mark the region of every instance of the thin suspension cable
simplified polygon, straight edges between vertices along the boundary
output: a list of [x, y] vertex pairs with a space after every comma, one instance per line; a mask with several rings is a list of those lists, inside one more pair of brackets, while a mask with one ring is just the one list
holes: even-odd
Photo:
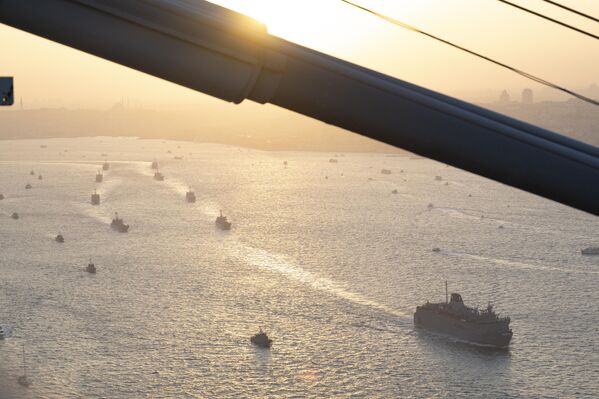
[[576, 14], [580, 16], [584, 17], [596, 22], [599, 22], [599, 19], [596, 18], [590, 15], [580, 11], [574, 9], [564, 5], [551, 0], [541, 0], [558, 7], [559, 7], [566, 10]]
[[460, 50], [480, 58], [518, 74], [526, 78], [541, 84], [563, 92], [573, 96], [579, 99], [594, 105], [599, 106], [599, 101], [593, 99], [553, 83], [501, 62], [484, 55], [468, 49], [442, 38], [421, 30], [413, 26], [385, 15], [349, 0], [339, 0], [345, 3], [382, 19], [393, 24], [428, 37]]
[[552, 18], [540, 13], [527, 8], [521, 6], [506, 0], [498, 0], [498, 1], [513, 7], [534, 15], [547, 20], [575, 31], [582, 34], [593, 38], [599, 40], [599, 36], [584, 30], [577, 28], [573, 26], [560, 21], [556, 19]]

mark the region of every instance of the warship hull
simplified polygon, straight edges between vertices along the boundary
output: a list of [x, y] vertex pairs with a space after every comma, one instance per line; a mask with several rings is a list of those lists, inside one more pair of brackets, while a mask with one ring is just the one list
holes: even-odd
[[512, 332], [509, 327], [509, 323], [504, 321], [480, 322], [472, 322], [455, 317], [451, 315], [435, 312], [434, 310], [418, 307], [414, 315], [414, 326], [441, 334], [450, 336], [462, 341], [482, 346], [497, 347], [508, 347], [512, 337]]

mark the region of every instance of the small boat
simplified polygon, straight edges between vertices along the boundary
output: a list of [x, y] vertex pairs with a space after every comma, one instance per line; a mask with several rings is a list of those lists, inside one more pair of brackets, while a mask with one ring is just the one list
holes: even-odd
[[391, 170], [387, 169], [382, 169], [381, 172], [381, 174], [388, 175], [390, 175], [392, 173]]
[[334, 158], [330, 158], [329, 161], [331, 163], [338, 163], [338, 160]]
[[31, 170], [30, 173], [30, 175], [34, 176], [35, 174], [34, 170]]
[[119, 218], [118, 213], [115, 212], [115, 217], [112, 221], [111, 224], [111, 228], [119, 232], [123, 233], [127, 233], [129, 229], [130, 226], [127, 224], [125, 224], [122, 218]]
[[163, 181], [164, 179], [164, 175], [163, 175], [158, 171], [156, 171], [153, 178], [158, 181]]
[[11, 218], [16, 220], [19, 219], [19, 214], [16, 212], [14, 212], [11, 216]]
[[0, 193], [0, 200], [6, 199], [5, 198], [5, 196], [4, 195]]
[[437, 175], [436, 177], [435, 175], [435, 180], [438, 181], [442, 181], [442, 177]]
[[106, 161], [105, 161], [102, 166], [102, 170], [105, 170], [103, 171], [109, 170], [110, 166], [110, 164]]
[[47, 145], [43, 144], [39, 146], [41, 147], [39, 148], [47, 148]]
[[94, 263], [91, 262], [91, 259], [87, 266], [85, 270], [89, 273], [92, 274], [96, 274], [96, 268], [94, 264]]
[[25, 349], [25, 345], [23, 343], [23, 348], [22, 352], [23, 358], [23, 375], [19, 376], [17, 380], [20, 385], [24, 387], [29, 387], [32, 383], [31, 379], [28, 378], [26, 371]]
[[38, 174], [38, 180], [42, 180], [43, 178], [44, 177], [40, 174], [39, 176]]
[[98, 182], [98, 183], [103, 181], [103, 175], [101, 171], [98, 171], [98, 172], [95, 177], [95, 181]]
[[398, 190], [397, 189], [393, 189], [395, 190], [392, 190], [392, 194], [398, 194]]
[[55, 237], [55, 241], [58, 243], [64, 243], [64, 237], [60, 233]]
[[188, 193], [187, 191], [186, 194], [186, 198], [187, 202], [191, 203], [195, 203], [196, 202], [196, 198], [195, 194], [191, 188], [190, 186]]
[[158, 169], [158, 162], [155, 160], [153, 160], [151, 164], [151, 169]]
[[95, 189], [94, 192], [91, 196], [91, 204], [94, 205], [99, 205], [100, 203], [100, 194], [97, 193]]
[[430, 202], [427, 206], [427, 207], [429, 210], [433, 209], [434, 205], [431, 203]]
[[599, 255], [599, 247], [588, 247], [586, 248], [581, 250], [581, 254], [584, 255]]
[[177, 160], [183, 160], [183, 156], [174, 156], [174, 159]]
[[216, 226], [217, 227], [223, 230], [230, 230], [232, 225], [232, 223], [228, 221], [226, 216], [223, 216], [222, 211], [221, 209], [220, 214], [221, 215], [217, 217], [215, 222]]
[[272, 344], [272, 341], [262, 329], [260, 326], [259, 331], [259, 332], [251, 337], [250, 340], [254, 345], [264, 348], [270, 348]]
[[284, 166], [286, 167], [288, 165], [288, 161], [284, 160], [286, 161], [283, 161]]
[[8, 338], [12, 335], [12, 330], [10, 326], [2, 324], [0, 324], [0, 340], [2, 340]]
[[25, 189], [31, 189], [32, 187], [32, 185], [28, 183], [25, 185]]
[[439, 247], [433, 247], [432, 250], [432, 252], [439, 252], [441, 251]]

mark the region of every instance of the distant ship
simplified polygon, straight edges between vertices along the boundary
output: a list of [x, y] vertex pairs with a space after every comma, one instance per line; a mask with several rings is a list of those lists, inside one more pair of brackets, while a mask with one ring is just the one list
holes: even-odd
[[435, 180], [438, 181], [442, 181], [442, 177], [437, 175], [436, 177], [435, 175]]
[[217, 227], [223, 230], [230, 230], [232, 225], [227, 219], [227, 217], [222, 215], [222, 209], [220, 212], [220, 216], [217, 217], [215, 223]]
[[196, 202], [196, 198], [195, 194], [191, 188], [191, 186], [186, 194], [186, 198], [187, 202], [191, 203], [195, 203]]
[[60, 233], [55, 237], [55, 241], [59, 243], [64, 243], [64, 237]]
[[174, 156], [174, 159], [177, 160], [183, 160], [184, 157], [182, 156]]
[[19, 219], [19, 214], [17, 212], [13, 212], [15, 213], [12, 213], [11, 218], [16, 220]]
[[329, 161], [331, 163], [338, 163], [338, 160], [334, 158], [330, 158]]
[[109, 170], [110, 166], [108, 162], [106, 161], [105, 161], [102, 166], [102, 170]]
[[158, 171], [156, 171], [154, 175], [154, 179], [158, 181], [162, 181], [164, 180], [164, 176]]
[[0, 324], [0, 340], [6, 339], [12, 335], [12, 329], [7, 325]]
[[91, 204], [94, 205], [99, 205], [100, 203], [100, 194], [97, 193], [95, 189], [94, 192], [91, 196]]
[[31, 170], [30, 173], [30, 175], [34, 176], [35, 174], [34, 170]]
[[0, 200], [6, 199], [5, 198], [5, 196], [4, 195], [0, 193]]
[[151, 169], [158, 169], [158, 163], [155, 159], [154, 161], [152, 161], [151, 165]]
[[95, 181], [98, 182], [98, 183], [103, 181], [103, 175], [101, 171], [98, 171], [98, 172], [95, 177]]
[[381, 174], [390, 175], [392, 173], [391, 170], [387, 169], [382, 169], [381, 172]]
[[43, 178], [44, 177], [40, 174], [39, 176], [38, 174], [38, 180], [42, 180]]
[[392, 190], [392, 194], [398, 194], [398, 190], [397, 189], [393, 189], [395, 190]]
[[253, 344], [263, 348], [270, 348], [272, 344], [272, 341], [262, 329], [263, 328], [260, 328], [258, 333], [254, 335], [250, 338], [250, 340]]
[[94, 264], [94, 263], [91, 262], [91, 259], [86, 268], [86, 270], [88, 273], [95, 274], [96, 272], [96, 268]]
[[31, 189], [32, 187], [32, 185], [28, 183], [25, 185], [25, 189]]
[[599, 255], [599, 247], [587, 247], [589, 248], [582, 249], [581, 252], [584, 255]]
[[119, 218], [118, 213], [115, 212], [115, 216], [111, 223], [111, 228], [119, 232], [123, 233], [127, 233], [129, 229], [130, 226], [127, 224], [125, 224], [122, 218]]
[[427, 303], [417, 307], [414, 316], [414, 323], [416, 327], [421, 327], [439, 333], [451, 336], [467, 342], [479, 345], [497, 347], [507, 347], [512, 337], [512, 331], [509, 327], [510, 317], [500, 317], [495, 313], [490, 303], [485, 310], [465, 306], [460, 295], [456, 293], [451, 293], [451, 299], [447, 303], [447, 285], [446, 287], [446, 303]]

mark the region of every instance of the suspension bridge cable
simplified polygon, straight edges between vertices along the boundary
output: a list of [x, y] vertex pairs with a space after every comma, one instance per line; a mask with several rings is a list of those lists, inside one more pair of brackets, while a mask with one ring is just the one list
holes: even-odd
[[593, 38], [599, 40], [599, 36], [584, 30], [578, 28], [560, 21], [556, 19], [552, 18], [540, 13], [524, 7], [506, 0], [496, 0], [505, 4], [521, 10], [557, 24], [575, 31], [582, 34]]
[[599, 22], [599, 19], [596, 18], [586, 13], [576, 10], [572, 8], [556, 2], [551, 0], [541, 0], [558, 7], [559, 7], [570, 12], [574, 13], [578, 15], [589, 19], [595, 22]]
[[594, 105], [599, 106], [599, 101], [593, 99], [585, 96], [574, 91], [558, 85], [506, 64], [484, 55], [468, 49], [452, 42], [419, 29], [413, 26], [390, 17], [361, 5], [349, 0], [339, 0], [345, 3], [356, 8], [382, 19], [393, 24], [417, 33], [421, 34], [445, 44], [485, 60], [501, 67], [507, 69], [524, 77], [538, 83], [566, 93], [586, 102]]

